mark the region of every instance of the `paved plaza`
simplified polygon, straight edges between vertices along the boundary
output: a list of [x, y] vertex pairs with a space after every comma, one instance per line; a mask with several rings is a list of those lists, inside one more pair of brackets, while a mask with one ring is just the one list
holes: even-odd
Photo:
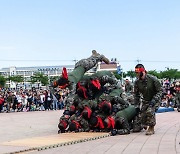
[[[60, 147], [53, 148], [38, 151], [37, 149], [29, 147], [36, 147], [36, 145], [40, 145], [46, 142], [52, 143], [56, 145], [64, 138], [63, 135], [65, 134], [57, 134], [58, 129], [57, 126], [59, 118], [62, 114], [63, 110], [59, 111], [47, 111], [29, 112], [7, 113], [0, 113], [0, 153], [13, 153], [17, 152], [22, 153], [42, 153], [69, 154], [105, 154], [103, 153], [110, 154], [180, 154], [180, 113], [175, 110], [171, 112], [157, 113], [157, 124], [155, 128], [155, 134], [151, 136], [146, 136], [144, 131], [137, 133], [132, 133], [128, 135], [109, 136], [105, 134], [104, 137], [98, 139], [93, 137], [95, 140], [86, 140], [86, 142], [77, 143], [70, 145], [64, 145]], [[79, 134], [77, 133], [72, 133], [71, 139], [77, 138]], [[91, 133], [90, 136], [94, 136]], [[28, 143], [29, 145], [24, 144]], [[24, 150], [28, 150], [27, 152]]]

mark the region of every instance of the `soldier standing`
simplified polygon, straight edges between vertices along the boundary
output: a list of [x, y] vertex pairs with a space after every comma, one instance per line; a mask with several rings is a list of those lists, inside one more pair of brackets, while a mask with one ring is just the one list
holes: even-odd
[[125, 91], [127, 94], [131, 94], [133, 90], [133, 86], [127, 78], [125, 81]]
[[[134, 95], [135, 107], [139, 110], [140, 110], [141, 121], [144, 126], [149, 126], [147, 131], [146, 134], [146, 135], [150, 135], [154, 134], [154, 127], [156, 124], [155, 112], [158, 108], [160, 104], [162, 92], [162, 88], [161, 84], [158, 79], [154, 76], [147, 74], [147, 72], [142, 64], [137, 64], [135, 67], [135, 72], [137, 75], [137, 79], [134, 84]], [[142, 98], [142, 105], [140, 109], [140, 101]]]

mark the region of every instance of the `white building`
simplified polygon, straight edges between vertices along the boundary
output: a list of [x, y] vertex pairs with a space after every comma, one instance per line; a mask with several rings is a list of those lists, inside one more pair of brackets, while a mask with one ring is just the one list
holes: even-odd
[[[39, 72], [44, 74], [48, 76], [48, 78], [55, 76], [59, 76], [63, 73], [62, 72], [63, 67], [66, 67], [67, 71], [68, 72], [69, 72], [73, 71], [74, 67], [74, 65], [66, 65], [62, 66], [62, 65], [60, 66], [49, 66], [25, 67], [18, 67], [12, 66], [14, 67], [4, 68], [0, 69], [0, 75], [7, 77], [11, 76], [18, 75], [22, 76], [24, 79], [24, 83], [21, 85], [25, 87], [25, 88], [30, 85], [29, 84], [30, 77], [34, 75], [34, 73]], [[98, 65], [87, 72], [88, 73], [94, 73], [98, 71], [106, 70], [113, 71], [117, 71], [117, 69], [118, 63], [114, 62], [109, 63], [111, 64], [99, 63], [98, 64]], [[16, 85], [12, 82], [10, 82], [8, 83], [10, 88], [15, 88]]]

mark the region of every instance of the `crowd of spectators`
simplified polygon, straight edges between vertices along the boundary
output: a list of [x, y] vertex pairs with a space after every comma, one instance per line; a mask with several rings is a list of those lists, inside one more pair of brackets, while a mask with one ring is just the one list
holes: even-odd
[[179, 102], [180, 86], [180, 81], [175, 81], [171, 82], [171, 81], [167, 79], [162, 81], [163, 89], [162, 101], [161, 106], [164, 107], [175, 107], [173, 108], [177, 107], [177, 105]]
[[64, 108], [64, 103], [65, 99], [69, 92], [69, 90], [67, 89], [60, 89], [56, 90], [53, 94], [48, 90], [34, 89], [30, 90], [22, 89], [14, 90], [16, 89], [1, 89], [0, 92], [0, 112], [19, 112], [38, 111], [55, 110], [59, 110]]

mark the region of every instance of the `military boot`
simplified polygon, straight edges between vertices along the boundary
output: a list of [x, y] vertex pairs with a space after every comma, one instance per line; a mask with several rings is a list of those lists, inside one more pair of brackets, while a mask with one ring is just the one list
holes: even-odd
[[147, 130], [148, 127], [145, 125], [143, 125], [143, 129], [146, 130]]
[[154, 130], [154, 126], [149, 126], [148, 131], [147, 129], [146, 135], [151, 135], [155, 133]]
[[99, 52], [98, 54], [96, 50], [92, 50], [92, 56], [100, 56], [100, 55]]
[[179, 113], [180, 111], [180, 105], [178, 105], [177, 110]]
[[141, 126], [133, 126], [133, 132], [141, 132], [142, 129]]
[[107, 64], [109, 64], [109, 59], [107, 58], [103, 55], [100, 55], [99, 52], [98, 54], [96, 50], [92, 50], [92, 56], [97, 57], [101, 57], [99, 58]]

